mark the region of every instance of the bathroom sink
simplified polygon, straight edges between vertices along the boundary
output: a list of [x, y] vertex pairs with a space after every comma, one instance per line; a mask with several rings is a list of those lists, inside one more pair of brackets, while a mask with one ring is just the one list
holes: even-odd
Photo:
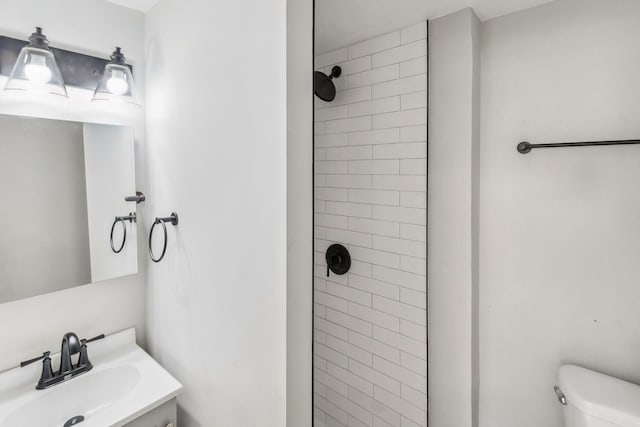
[[[95, 343], [90, 347], [90, 356], [94, 366], [91, 371], [45, 390], [34, 390], [40, 374], [40, 367], [16, 368], [0, 374], [0, 427], [61, 427], [75, 417], [81, 416], [85, 419], [72, 425], [90, 427], [121, 426], [175, 397], [183, 387], [176, 380], [139, 347], [135, 343], [135, 332], [131, 329], [107, 337], [103, 342]], [[58, 354], [53, 365], [57, 366]]]

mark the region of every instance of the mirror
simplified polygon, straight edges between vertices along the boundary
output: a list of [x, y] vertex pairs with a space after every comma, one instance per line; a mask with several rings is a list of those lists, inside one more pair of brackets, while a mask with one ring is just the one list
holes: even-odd
[[[20, 299], [131, 274], [138, 272], [136, 224], [133, 220], [114, 221], [116, 217], [127, 217], [136, 212], [136, 202], [126, 202], [124, 197], [135, 195], [134, 129], [127, 127], [0, 115], [0, 225], [0, 303]], [[122, 247], [118, 254], [112, 248], [110, 236], [116, 250]]]

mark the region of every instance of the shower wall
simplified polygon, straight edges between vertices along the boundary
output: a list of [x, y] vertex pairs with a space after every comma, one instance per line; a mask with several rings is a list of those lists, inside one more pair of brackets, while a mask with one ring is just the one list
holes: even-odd
[[[404, 427], [427, 426], [426, 338], [427, 301], [426, 290], [427, 54], [427, 23], [422, 23], [316, 57], [316, 68], [328, 74], [334, 64], [342, 67], [343, 75], [335, 80], [337, 96], [330, 104], [315, 99], [315, 162], [314, 373], [314, 426], [384, 426]], [[349, 250], [353, 259], [350, 272], [342, 276], [326, 275], [325, 251], [331, 243], [343, 243]]]

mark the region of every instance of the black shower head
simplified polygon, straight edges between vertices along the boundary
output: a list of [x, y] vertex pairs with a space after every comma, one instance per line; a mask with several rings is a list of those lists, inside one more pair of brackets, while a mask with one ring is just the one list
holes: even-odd
[[341, 75], [341, 68], [338, 66], [334, 66], [330, 75], [329, 76], [319, 71], [314, 71], [314, 94], [324, 101], [329, 102], [334, 101], [336, 93], [336, 89], [332, 79]]

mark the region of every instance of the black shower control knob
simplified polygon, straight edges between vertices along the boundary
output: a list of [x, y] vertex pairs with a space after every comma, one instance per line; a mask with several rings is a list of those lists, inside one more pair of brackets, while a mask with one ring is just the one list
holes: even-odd
[[330, 271], [338, 275], [342, 275], [348, 272], [350, 268], [351, 264], [351, 258], [347, 248], [340, 244], [333, 244], [327, 249], [326, 253], [325, 258], [327, 265], [327, 277], [329, 277]]

